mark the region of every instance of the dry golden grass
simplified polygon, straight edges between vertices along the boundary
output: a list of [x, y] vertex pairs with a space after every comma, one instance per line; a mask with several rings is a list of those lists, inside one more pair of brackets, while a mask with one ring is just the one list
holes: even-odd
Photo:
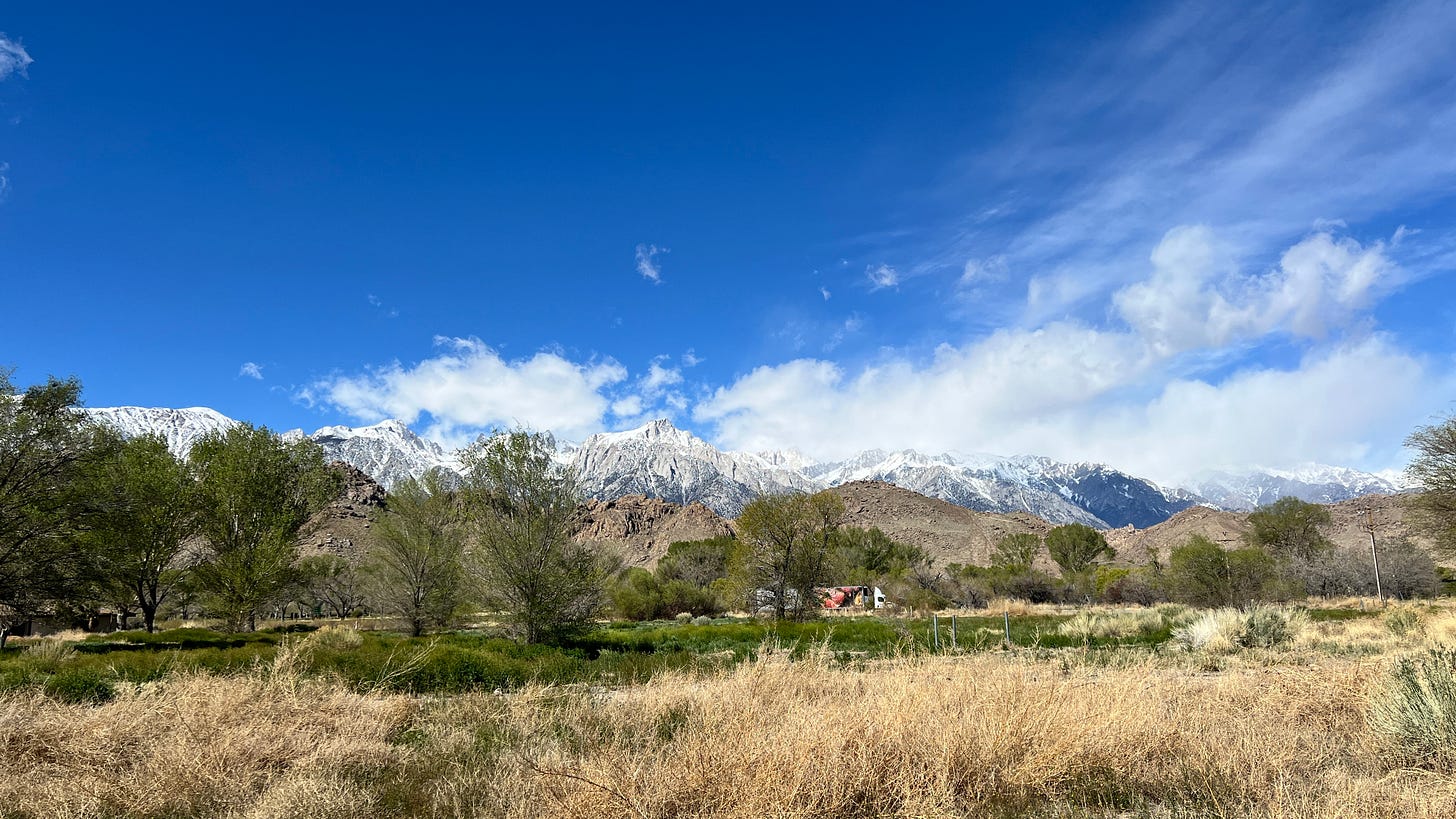
[[401, 752], [389, 740], [410, 715], [412, 704], [401, 698], [373, 698], [352, 694], [332, 684], [302, 681], [284, 663], [267, 674], [227, 677], [187, 675], [121, 691], [114, 701], [98, 706], [64, 705], [33, 694], [0, 698], [0, 755], [6, 775], [0, 778], [0, 813], [18, 817], [169, 816], [368, 816], [368, 793], [342, 781], [381, 770], [397, 762]]
[[[1219, 660], [1223, 673], [1202, 673], [1198, 653], [1118, 653], [1110, 665], [1096, 652], [1071, 650], [902, 658], [844, 667], [821, 652], [796, 661], [775, 650], [715, 676], [676, 675], [621, 689], [535, 687], [504, 695], [480, 694], [424, 700], [358, 695], [326, 681], [302, 681], [292, 668], [298, 655], [284, 650], [274, 666], [247, 677], [178, 676], [92, 707], [63, 705], [31, 695], [0, 698], [0, 814], [21, 817], [573, 817], [1135, 816], [1152, 815], [1334, 819], [1338, 817], [1448, 817], [1456, 814], [1456, 778], [1394, 767], [1366, 723], [1366, 707], [1391, 658], [1311, 652], [1255, 652]], [[1324, 640], [1373, 640], [1377, 620], [1319, 624]], [[1386, 628], [1382, 651], [1422, 646], [1429, 636], [1396, 637]]]

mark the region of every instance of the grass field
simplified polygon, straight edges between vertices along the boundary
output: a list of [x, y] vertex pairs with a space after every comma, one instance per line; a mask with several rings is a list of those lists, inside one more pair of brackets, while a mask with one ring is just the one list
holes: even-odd
[[[1172, 609], [1026, 614], [1010, 649], [996, 639], [936, 654], [925, 649], [925, 621], [861, 619], [793, 625], [731, 621], [701, 626], [660, 623], [602, 628], [567, 649], [523, 648], [480, 634], [453, 634], [422, 641], [336, 628], [297, 634], [219, 635], [203, 631], [33, 642], [7, 650], [0, 664], [8, 689], [0, 698], [0, 815], [19, 817], [870, 816], [1090, 816], [1438, 817], [1456, 813], [1456, 614], [1444, 609], [1404, 607], [1389, 612], [1220, 615]], [[1003, 627], [1000, 616], [957, 617], [959, 637]]]

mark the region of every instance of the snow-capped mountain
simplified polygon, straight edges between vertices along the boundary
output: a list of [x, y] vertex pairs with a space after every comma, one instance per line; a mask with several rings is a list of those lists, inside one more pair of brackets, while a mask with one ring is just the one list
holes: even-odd
[[160, 435], [174, 454], [185, 456], [196, 442], [208, 433], [225, 431], [239, 423], [209, 408], [197, 407], [182, 409], [130, 407], [89, 408], [85, 411], [89, 416], [115, 429], [128, 438], [149, 434]]
[[406, 477], [418, 477], [433, 468], [443, 468], [451, 472], [459, 472], [460, 466], [456, 458], [434, 442], [421, 438], [400, 421], [392, 419], [367, 427], [326, 426], [307, 436], [321, 445], [327, 458], [346, 461], [367, 474], [387, 489]]
[[643, 494], [686, 505], [696, 500], [724, 515], [733, 518], [756, 494], [799, 490], [814, 491], [822, 487], [799, 472], [752, 453], [725, 452], [662, 419], [630, 431], [596, 434], [568, 450], [586, 495], [609, 499], [629, 494]]
[[1190, 489], [1211, 503], [1225, 509], [1247, 511], [1288, 496], [1315, 503], [1333, 503], [1368, 494], [1395, 494], [1413, 488], [1399, 473], [1373, 474], [1346, 468], [1315, 464], [1296, 470], [1281, 470], [1267, 469], [1240, 474], [1225, 472], [1208, 472], [1192, 482]]
[[[818, 462], [794, 450], [756, 452], [723, 451], [666, 420], [656, 420], [634, 430], [596, 434], [579, 443], [560, 443], [556, 458], [576, 469], [586, 495], [608, 499], [639, 493], [685, 505], [698, 500], [726, 517], [735, 517], [754, 495], [792, 490], [813, 491], [858, 480], [882, 480], [974, 510], [992, 512], [1028, 512], [1056, 524], [1076, 522], [1106, 529], [1130, 524], [1144, 529], [1193, 504], [1208, 503], [1228, 509], [1247, 510], [1290, 494], [1312, 502], [1331, 503], [1369, 493], [1391, 494], [1409, 488], [1395, 475], [1378, 475], [1336, 467], [1315, 466], [1293, 471], [1263, 470], [1246, 474], [1210, 473], [1186, 488], [1166, 488], [1099, 463], [1061, 463], [1044, 457], [946, 454], [928, 455], [910, 450], [869, 450], [839, 462]], [[328, 426], [306, 436], [322, 445], [327, 457], [348, 462], [387, 487], [433, 468], [459, 471], [456, 455], [417, 435], [398, 420], [363, 427]], [[184, 456], [200, 436], [237, 423], [213, 410], [123, 407], [87, 410], [127, 435], [162, 434], [174, 452]], [[284, 435], [304, 438], [302, 429]]]
[[910, 450], [892, 452], [869, 450], [848, 461], [811, 466], [808, 472], [829, 487], [856, 480], [881, 480], [978, 511], [1006, 513], [1026, 511], [1053, 523], [1080, 523], [1100, 528], [1112, 528], [1130, 524], [1140, 527], [1150, 526], [1199, 501], [1192, 494], [1162, 489], [1148, 480], [1137, 478], [1100, 464], [1066, 464], [1039, 457], [960, 456], [949, 454], [929, 456]]

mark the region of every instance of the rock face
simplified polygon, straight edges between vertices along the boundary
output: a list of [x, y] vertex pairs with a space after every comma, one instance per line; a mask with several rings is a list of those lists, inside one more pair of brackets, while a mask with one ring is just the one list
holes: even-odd
[[691, 503], [685, 506], [638, 494], [626, 496], [607, 501], [593, 499], [579, 507], [574, 523], [576, 541], [618, 550], [629, 565], [648, 567], [655, 565], [673, 542], [706, 539], [734, 534], [731, 525], [702, 503]]
[[299, 545], [300, 553], [305, 556], [324, 554], [334, 555], [356, 562], [361, 559], [371, 542], [371, 526], [385, 507], [386, 491], [366, 473], [343, 461], [335, 461], [328, 464], [344, 478], [344, 487], [339, 497], [314, 516], [307, 530], [308, 534]]

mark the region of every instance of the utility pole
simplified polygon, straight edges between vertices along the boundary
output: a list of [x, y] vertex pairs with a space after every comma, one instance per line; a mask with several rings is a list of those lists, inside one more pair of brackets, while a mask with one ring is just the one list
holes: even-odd
[[1366, 516], [1365, 528], [1370, 536], [1372, 560], [1375, 574], [1375, 582], [1378, 599], [1382, 606], [1385, 602], [1382, 591], [1375, 534], [1376, 525], [1373, 518], [1373, 508], [1358, 510]]

